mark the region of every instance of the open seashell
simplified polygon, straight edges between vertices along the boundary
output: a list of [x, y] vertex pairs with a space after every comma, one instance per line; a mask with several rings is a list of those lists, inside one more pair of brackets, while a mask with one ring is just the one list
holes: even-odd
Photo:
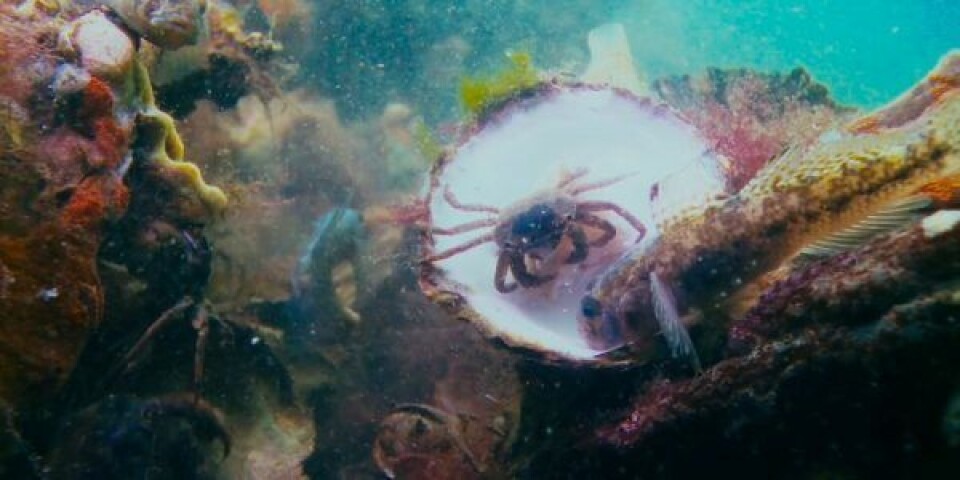
[[601, 343], [581, 329], [577, 320], [584, 292], [601, 272], [626, 254], [657, 237], [651, 196], [660, 197], [658, 181], [671, 178], [681, 180], [668, 196], [671, 210], [688, 208], [726, 188], [721, 166], [698, 133], [667, 107], [617, 88], [549, 83], [517, 95], [475, 123], [463, 141], [435, 167], [428, 188], [429, 228], [425, 236], [426, 261], [421, 284], [427, 293], [479, 327], [487, 335], [548, 360], [609, 364], [628, 340], [608, 334]]

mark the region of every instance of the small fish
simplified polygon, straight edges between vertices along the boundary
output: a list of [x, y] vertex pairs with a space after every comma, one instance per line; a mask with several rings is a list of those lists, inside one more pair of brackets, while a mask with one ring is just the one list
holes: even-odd
[[[312, 236], [291, 276], [292, 297], [289, 305], [293, 308], [294, 325], [298, 325], [301, 330], [314, 334], [319, 330], [313, 321], [319, 311], [336, 312], [344, 325], [331, 325], [337, 327], [359, 324], [361, 317], [354, 307], [360, 287], [363, 283], [364, 271], [360, 250], [367, 239], [367, 233], [363, 218], [357, 210], [338, 206], [325, 214], [317, 222]], [[331, 331], [330, 326], [320, 329], [327, 332]], [[323, 316], [329, 320], [329, 312]]]
[[960, 96], [953, 96], [926, 112], [926, 120], [868, 135], [847, 136], [803, 148], [792, 148], [768, 165], [735, 196], [674, 217], [662, 227], [658, 241], [639, 247], [600, 275], [581, 302], [580, 322], [582, 331], [594, 334], [596, 343], [622, 342], [633, 348], [635, 356], [650, 355], [651, 336], [662, 335], [674, 356], [685, 351], [693, 351], [680, 318], [696, 313], [703, 319], [699, 326], [707, 332], [719, 331], [759, 301], [764, 290], [785, 272], [803, 267], [808, 260], [827, 257], [861, 246], [879, 236], [904, 228], [932, 211], [960, 206]]

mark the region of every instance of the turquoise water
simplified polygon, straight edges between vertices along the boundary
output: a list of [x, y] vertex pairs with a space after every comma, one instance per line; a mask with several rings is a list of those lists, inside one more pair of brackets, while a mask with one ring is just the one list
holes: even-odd
[[597, 0], [560, 0], [429, 2], [383, 0], [351, 4], [318, 3], [315, 12], [317, 48], [304, 59], [303, 68], [323, 91], [339, 100], [341, 112], [349, 117], [377, 114], [387, 101], [416, 101], [429, 118], [448, 121], [458, 116], [456, 92], [462, 76], [503, 68], [505, 51], [529, 51], [540, 69], [577, 73], [588, 61], [586, 36], [590, 29], [607, 22], [624, 23], [639, 68], [652, 78], [680, 74], [696, 74], [708, 67], [750, 67], [770, 71], [788, 71], [801, 64], [809, 68], [815, 78], [829, 85], [839, 101], [867, 108], [883, 104], [907, 89], [932, 68], [943, 54], [960, 45], [960, 2], [949, 0], [900, 1], [866, 0], [853, 1], [719, 0]]
[[845, 1], [816, 0], [800, 1], [770, 0], [699, 0], [685, 1], [654, 0], [630, 3], [616, 10], [610, 18], [622, 20], [627, 27], [638, 64], [654, 75], [695, 72], [709, 66], [740, 67], [781, 70], [804, 64], [819, 80], [830, 86], [837, 99], [843, 102], [868, 107], [884, 103], [907, 89], [928, 71], [946, 51], [960, 46], [960, 2], [949, 0], [899, 1], [869, 0]]
[[[960, 376], [944, 366], [960, 365], [960, 195], [954, 175], [960, 168], [960, 94], [943, 95], [933, 107], [919, 100], [846, 129], [855, 114], [833, 104], [806, 77], [705, 72], [712, 67], [786, 73], [802, 65], [842, 103], [870, 111], [915, 86], [947, 54], [960, 48], [960, 0], [0, 0], [0, 479], [314, 479], [793, 478], [960, 478]], [[658, 105], [612, 90], [574, 85], [591, 61], [586, 40], [592, 29], [622, 23], [638, 74], [682, 92]], [[172, 38], [141, 31], [144, 10], [191, 5], [199, 18], [167, 27], [197, 26], [197, 45], [148, 45]], [[461, 103], [463, 79], [496, 86], [516, 53], [530, 54], [533, 68], [471, 113]], [[534, 84], [541, 78], [561, 78], [556, 87]], [[862, 250], [843, 250], [858, 241], [874, 242]], [[733, 194], [756, 174], [763, 180]], [[787, 248], [808, 247], [785, 261]]]

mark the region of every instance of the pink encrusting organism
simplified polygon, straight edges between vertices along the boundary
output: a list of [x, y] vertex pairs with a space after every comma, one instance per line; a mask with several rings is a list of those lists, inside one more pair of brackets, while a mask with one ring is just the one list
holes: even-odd
[[732, 190], [739, 190], [768, 162], [790, 146], [808, 144], [830, 129], [837, 127], [838, 121], [853, 111], [838, 105], [831, 100], [825, 87], [814, 82], [806, 71], [798, 68], [785, 75], [773, 74], [767, 75], [745, 70], [709, 70], [701, 77], [682, 76], [660, 80], [653, 85], [658, 94], [701, 132], [715, 151], [727, 157], [729, 182]]

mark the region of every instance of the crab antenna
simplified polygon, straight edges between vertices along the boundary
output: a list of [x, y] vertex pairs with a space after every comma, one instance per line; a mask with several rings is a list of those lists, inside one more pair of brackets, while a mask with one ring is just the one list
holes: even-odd
[[444, 188], [444, 198], [449, 204], [455, 208], [466, 211], [481, 212], [486, 212], [495, 214], [499, 214], [500, 210], [494, 207], [476, 204], [463, 204], [456, 198], [448, 185]]
[[448, 258], [483, 244], [494, 240], [495, 238], [493, 233], [476, 238], [468, 242], [452, 248], [438, 254], [427, 257], [424, 261], [427, 262], [434, 262]]
[[[612, 185], [639, 173], [638, 171], [634, 173], [630, 173], [612, 178], [601, 180], [595, 182], [577, 186], [573, 188], [569, 191], [570, 194], [575, 196], [585, 192], [601, 188]], [[568, 184], [571, 182], [565, 182]]]
[[432, 228], [431, 233], [438, 235], [455, 235], [475, 230], [480, 228], [494, 226], [498, 223], [496, 219], [483, 219], [481, 220], [473, 221], [449, 228]]
[[560, 180], [557, 185], [557, 188], [561, 188], [561, 189], [566, 187], [575, 181], [585, 176], [588, 172], [588, 168], [579, 168], [572, 172], [562, 171]]

